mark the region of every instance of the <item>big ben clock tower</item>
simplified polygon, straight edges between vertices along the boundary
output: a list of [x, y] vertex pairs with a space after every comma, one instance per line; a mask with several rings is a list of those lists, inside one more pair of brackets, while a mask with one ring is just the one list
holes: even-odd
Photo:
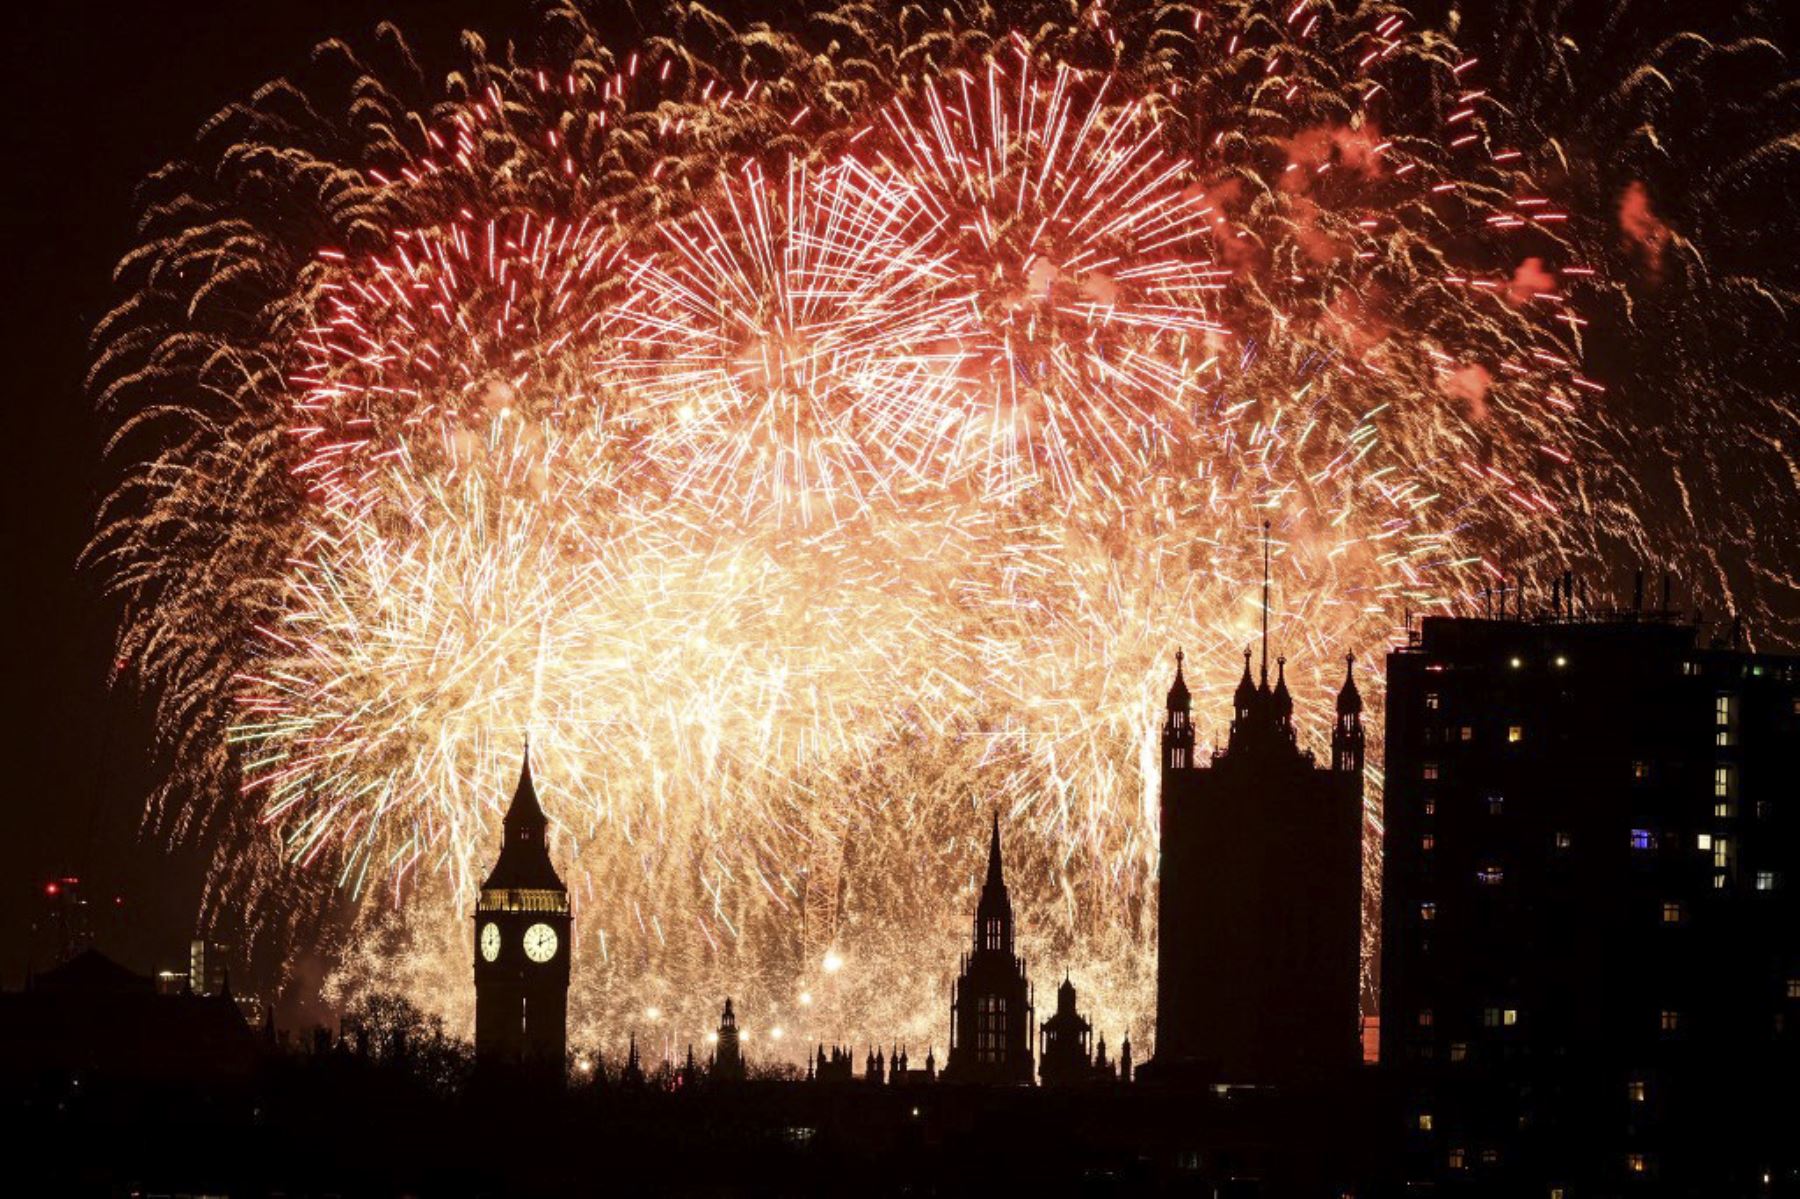
[[570, 903], [567, 890], [551, 863], [547, 842], [547, 820], [534, 790], [528, 748], [517, 787], [504, 821], [504, 838], [500, 856], [482, 887], [474, 918], [476, 1013], [475, 1045], [478, 1065], [531, 1066], [561, 1074], [566, 1052], [566, 1005], [572, 947]]

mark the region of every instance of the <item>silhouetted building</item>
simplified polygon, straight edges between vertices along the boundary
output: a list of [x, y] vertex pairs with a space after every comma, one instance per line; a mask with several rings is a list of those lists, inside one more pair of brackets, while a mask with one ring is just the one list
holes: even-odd
[[141, 1084], [148, 1087], [192, 1085], [215, 1086], [248, 1082], [262, 1048], [230, 996], [158, 995], [153, 979], [135, 974], [95, 949], [87, 949], [57, 968], [34, 976], [22, 993], [0, 993], [0, 1078], [10, 1085], [39, 1076], [75, 1077]]
[[570, 976], [571, 918], [568, 891], [551, 863], [547, 842], [547, 819], [535, 794], [527, 751], [516, 791], [504, 820], [504, 841], [498, 861], [481, 888], [474, 919], [476, 1008], [475, 1048], [479, 1064], [528, 1064], [561, 1074], [566, 1052], [566, 996]]
[[[1058, 988], [1056, 1011], [1040, 1026], [1040, 1077], [1044, 1085], [1070, 1085], [1094, 1080], [1095, 1068], [1091, 1048], [1091, 1024], [1076, 1011], [1077, 991], [1066, 973], [1065, 980]], [[1102, 1039], [1101, 1057], [1104, 1058], [1104, 1043]]]
[[1143, 1071], [1146, 1079], [1184, 1078], [1231, 1084], [1276, 1084], [1321, 1078], [1352, 1069], [1360, 1062], [1360, 926], [1363, 745], [1360, 696], [1348, 671], [1339, 698], [1329, 764], [1298, 747], [1282, 658], [1274, 687], [1268, 681], [1266, 611], [1260, 686], [1252, 681], [1247, 649], [1227, 745], [1203, 765], [1196, 760], [1191, 705], [1179, 654], [1163, 734], [1156, 1058]]
[[40, 964], [53, 966], [68, 962], [94, 945], [96, 937], [94, 913], [78, 877], [66, 876], [47, 881], [42, 888], [41, 903], [36, 923], [34, 951], [41, 955]]
[[195, 938], [190, 942], [187, 984], [193, 993], [200, 995], [219, 995], [229, 992], [229, 947], [223, 943], [205, 938]]
[[746, 1067], [741, 1051], [740, 1034], [731, 998], [727, 996], [721, 1015], [710, 1073], [714, 1079], [725, 1081], [742, 1081], [746, 1075]]
[[819, 1082], [831, 1082], [838, 1083], [851, 1081], [853, 1077], [853, 1056], [849, 1049], [839, 1046], [832, 1047], [828, 1056], [824, 1046], [820, 1045], [817, 1050], [812, 1079]]
[[1571, 618], [1560, 581], [1555, 614], [1527, 620], [1432, 618], [1389, 660], [1380, 1058], [1405, 1083], [1413, 1178], [1461, 1178], [1516, 1194], [1617, 1194], [1622, 1186], [1704, 1185], [1699, 1193], [1750, 1193], [1794, 1163], [1796, 1037], [1800, 1026], [1800, 916], [1794, 896], [1800, 839], [1800, 666], [1795, 659], [1698, 646], [1696, 628], [1637, 611]]
[[944, 1073], [946, 1081], [1031, 1085], [1035, 1071], [1031, 1043], [1034, 1020], [1033, 996], [1023, 960], [1014, 953], [1013, 912], [1003, 874], [997, 814], [993, 824], [986, 876], [975, 915], [972, 950], [963, 956], [960, 976], [953, 985], [950, 1050]]

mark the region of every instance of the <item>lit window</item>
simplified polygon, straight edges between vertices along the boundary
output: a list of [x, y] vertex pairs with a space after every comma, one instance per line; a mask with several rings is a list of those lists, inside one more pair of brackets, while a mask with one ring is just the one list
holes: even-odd
[[1640, 1104], [1646, 1102], [1647, 1096], [1647, 1086], [1644, 1080], [1638, 1079], [1633, 1079], [1628, 1082], [1628, 1098], [1630, 1102]]
[[1425, 709], [1435, 711], [1440, 709], [1440, 698], [1438, 693], [1434, 692], [1428, 692], [1425, 697]]
[[1521, 658], [1515, 656], [1510, 659], [1510, 665], [1513, 669], [1517, 669], [1521, 668], [1523, 664]]
[[1439, 776], [1437, 763], [1425, 763], [1423, 767], [1423, 778], [1428, 781], [1436, 780]]
[[1492, 1148], [1484, 1148], [1480, 1154], [1480, 1160], [1485, 1165], [1496, 1165], [1499, 1161], [1499, 1150]]
[[1778, 875], [1772, 871], [1757, 871], [1755, 879], [1755, 889], [1759, 891], [1774, 891], [1778, 884]]
[[1461, 1170], [1466, 1168], [1466, 1154], [1462, 1148], [1453, 1148], [1448, 1152], [1447, 1160], [1449, 1168], [1453, 1170]]
[[1800, 977], [1791, 977], [1786, 980], [1786, 997], [1790, 999], [1800, 999]]
[[1761, 820], [1765, 820], [1769, 818], [1772, 811], [1772, 807], [1770, 801], [1766, 800], [1756, 800], [1753, 806], [1753, 814], [1756, 819]]
[[1502, 1015], [1502, 1022], [1504, 1026], [1509, 1027], [1516, 1026], [1518, 1019], [1518, 1011], [1515, 1009], [1504, 1009]]
[[1696, 841], [1697, 848], [1701, 851], [1709, 851], [1712, 847], [1712, 838], [1710, 834], [1704, 833], [1697, 834]]
[[1644, 1174], [1647, 1169], [1645, 1154], [1637, 1153], [1627, 1154], [1627, 1170], [1633, 1174]]
[[1630, 831], [1630, 847], [1635, 850], [1647, 850], [1652, 848], [1654, 844], [1654, 839], [1650, 830], [1638, 828]]
[[1714, 837], [1712, 847], [1714, 868], [1720, 870], [1728, 869], [1730, 864], [1730, 841], [1724, 837]]
[[1426, 901], [1419, 904], [1420, 918], [1424, 921], [1430, 922], [1435, 920], [1437, 913], [1437, 905], [1432, 901]]
[[1559, 655], [1554, 658], [1554, 665], [1559, 668], [1563, 668], [1567, 666], [1568, 662], [1566, 656]]
[[1487, 810], [1490, 815], [1495, 816], [1502, 815], [1504, 808], [1504, 796], [1492, 795], [1486, 799]]
[[1466, 1061], [1468, 1054], [1468, 1044], [1464, 1042], [1453, 1042], [1450, 1047], [1449, 1057], [1452, 1062], [1461, 1062]]
[[1426, 816], [1435, 816], [1435, 799], [1428, 798], [1423, 801], [1423, 814]]
[[1560, 831], [1554, 834], [1554, 847], [1558, 850], [1568, 850], [1572, 844], [1572, 838], [1569, 833]]
[[1737, 701], [1735, 696], [1727, 693], [1721, 693], [1715, 697], [1715, 746], [1730, 747], [1736, 743]]
[[1465, 725], [1460, 728], [1462, 742], [1469, 742], [1473, 740], [1473, 727]]
[[1523, 727], [1518, 725], [1512, 725], [1508, 727], [1508, 734], [1507, 738], [1509, 743], [1517, 743], [1522, 741], [1523, 737]]
[[1648, 762], [1644, 760], [1635, 760], [1632, 764], [1632, 776], [1634, 780], [1641, 781], [1647, 780], [1650, 775], [1650, 767]]
[[1426, 1028], [1432, 1027], [1434, 1022], [1434, 1014], [1433, 1009], [1426, 1008], [1420, 1010], [1417, 1015], [1417, 1022], [1419, 1027]]
[[1502, 1010], [1496, 1007], [1488, 1007], [1483, 1010], [1483, 1026], [1487, 1028], [1496, 1028], [1501, 1026]]
[[1489, 886], [1499, 885], [1504, 879], [1504, 872], [1501, 867], [1489, 865], [1481, 868], [1477, 871], [1477, 879], [1481, 884]]
[[1681, 924], [1683, 917], [1683, 908], [1679, 902], [1664, 902], [1662, 906], [1662, 922], [1666, 924]]
[[1679, 1030], [1680, 1024], [1680, 1015], [1678, 1011], [1667, 1009], [1662, 1009], [1659, 1016], [1659, 1025], [1662, 1032], [1674, 1032]]
[[1421, 841], [1421, 850], [1429, 852], [1435, 848], [1435, 835], [1428, 833], [1422, 836]]
[[1714, 772], [1714, 798], [1730, 798], [1736, 796], [1735, 773], [1734, 768], [1728, 764], [1722, 764], [1715, 767]]
[[1701, 673], [1700, 664], [1692, 661], [1685, 661], [1682, 666], [1682, 674], [1685, 676], [1697, 676]]
[[1421, 1131], [1431, 1131], [1433, 1126], [1433, 1118], [1431, 1113], [1427, 1112], [1420, 1112], [1417, 1117], [1417, 1128]]

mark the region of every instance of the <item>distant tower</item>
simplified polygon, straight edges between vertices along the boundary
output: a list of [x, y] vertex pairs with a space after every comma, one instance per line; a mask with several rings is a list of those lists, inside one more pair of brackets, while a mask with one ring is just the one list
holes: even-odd
[[1362, 775], [1364, 763], [1364, 734], [1361, 721], [1362, 701], [1354, 680], [1354, 655], [1346, 655], [1346, 676], [1336, 702], [1337, 715], [1332, 736], [1332, 756], [1333, 770], [1343, 774]]
[[1076, 990], [1066, 973], [1065, 980], [1059, 987], [1056, 1011], [1040, 1028], [1041, 1078], [1045, 1086], [1074, 1084], [1089, 1081], [1095, 1069], [1090, 1054], [1091, 1024], [1078, 1013]]
[[1119, 1082], [1128, 1083], [1132, 1082], [1133, 1068], [1133, 1051], [1128, 1031], [1124, 1037], [1119, 1060]]
[[736, 1081], [744, 1079], [746, 1075], [745, 1063], [741, 1052], [740, 1035], [731, 998], [727, 996], [716, 1035], [717, 1041], [711, 1074], [714, 1079], [725, 1081]]
[[972, 950], [963, 956], [960, 976], [953, 987], [950, 1050], [944, 1073], [946, 1081], [1032, 1085], [1034, 1072], [1031, 1040], [1034, 1017], [1033, 999], [1023, 960], [1014, 954], [1013, 912], [1003, 875], [998, 816], [994, 816], [987, 870], [974, 921]]
[[1290, 1083], [1348, 1071], [1361, 1061], [1359, 984], [1363, 759], [1360, 697], [1348, 675], [1338, 701], [1330, 764], [1321, 764], [1298, 744], [1283, 658], [1271, 687], [1267, 635], [1268, 582], [1265, 556], [1264, 631], [1260, 683], [1252, 681], [1249, 649], [1234, 697], [1228, 742], [1204, 767], [1192, 760], [1189, 697], [1179, 658], [1164, 725], [1159, 882], [1158, 995], [1155, 1059], [1144, 1068], [1145, 1077], [1186, 1077], [1214, 1083]]
[[483, 1065], [531, 1066], [561, 1076], [566, 1053], [566, 996], [570, 978], [571, 916], [568, 891], [551, 863], [547, 842], [547, 820], [534, 791], [528, 749], [515, 793], [504, 821], [503, 845], [497, 863], [481, 888], [474, 920], [476, 1008], [476, 1060]]

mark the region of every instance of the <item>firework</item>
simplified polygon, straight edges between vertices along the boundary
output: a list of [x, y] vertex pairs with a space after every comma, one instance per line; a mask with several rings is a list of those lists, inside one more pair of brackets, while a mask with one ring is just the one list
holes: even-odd
[[632, 1027], [672, 1048], [701, 1034], [720, 995], [740, 996], [746, 1027], [781, 1024], [790, 1044], [871, 1036], [932, 1041], [981, 862], [983, 812], [1001, 812], [1025, 952], [1044, 969], [1073, 966], [1105, 1027], [1148, 1031], [1153, 976], [1157, 710], [1177, 644], [1187, 649], [1201, 729], [1229, 690], [1257, 617], [1257, 527], [1272, 520], [1278, 552], [1274, 625], [1304, 730], [1322, 731], [1343, 651], [1379, 654], [1404, 612], [1466, 601], [1522, 553], [1578, 550], [1613, 420], [1581, 365], [1582, 316], [1568, 300], [1598, 269], [1557, 232], [1566, 217], [1497, 134], [1468, 58], [1387, 10], [1245, 4], [1216, 17], [1146, 8], [1073, 24], [962, 13], [905, 33], [815, 13], [844, 39], [828, 52], [799, 32], [692, 30], [614, 55], [571, 9], [508, 66], [473, 56], [442, 92], [406, 86], [333, 46], [309, 77], [220, 117], [195, 154], [151, 182], [145, 244], [120, 270], [133, 296], [102, 325], [95, 376], [121, 477], [90, 553], [126, 606], [119, 657], [157, 705], [169, 775], [152, 820], [217, 847], [215, 885], [267, 939], [330, 916], [348, 943], [337, 986], [399, 985], [435, 1007], [466, 1014], [466, 913], [527, 735], [577, 906], [576, 1038], [616, 1045]]

